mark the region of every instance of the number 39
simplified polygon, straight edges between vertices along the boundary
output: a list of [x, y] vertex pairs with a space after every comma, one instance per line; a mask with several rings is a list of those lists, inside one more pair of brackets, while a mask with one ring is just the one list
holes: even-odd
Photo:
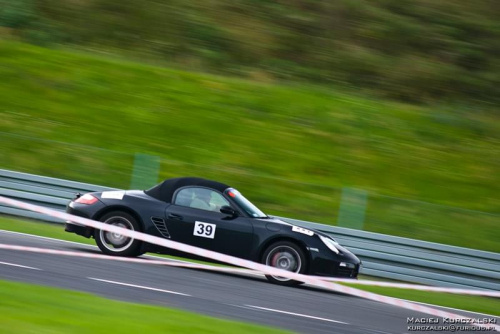
[[209, 238], [213, 239], [215, 234], [216, 226], [215, 224], [211, 224], [202, 222], [196, 221], [194, 229], [193, 235], [201, 237]]
[[198, 234], [203, 234], [207, 235], [207, 236], [212, 234], [212, 231], [213, 229], [211, 225], [204, 225], [200, 224], [199, 226], [198, 224], [199, 229], [197, 233]]

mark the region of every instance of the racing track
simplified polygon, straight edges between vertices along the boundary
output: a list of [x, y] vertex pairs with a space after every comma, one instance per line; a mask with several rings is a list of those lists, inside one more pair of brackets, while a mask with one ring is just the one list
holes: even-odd
[[[419, 317], [428, 318], [428, 315], [355, 297], [323, 291], [310, 287], [290, 288], [270, 284], [263, 277], [232, 275], [165, 266], [131, 263], [4, 250], [0, 250], [0, 279], [33, 283], [88, 292], [114, 299], [179, 308], [221, 318], [239, 320], [277, 327], [303, 333], [407, 333], [407, 317]], [[37, 237], [0, 230], [0, 243], [25, 246], [84, 252], [101, 253], [96, 247], [82, 244]], [[486, 316], [466, 312], [452, 311], [466, 316], [483, 318]]]

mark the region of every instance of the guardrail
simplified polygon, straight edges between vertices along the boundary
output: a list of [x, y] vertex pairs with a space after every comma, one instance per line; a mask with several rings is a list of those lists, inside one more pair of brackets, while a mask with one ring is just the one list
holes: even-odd
[[[330, 234], [359, 257], [363, 262], [361, 273], [372, 276], [437, 286], [491, 290], [500, 290], [500, 254], [489, 252], [398, 237], [363, 231], [337, 227], [282, 217], [279, 218], [307, 228], [312, 228]], [[107, 187], [5, 170], [0, 170], [0, 195], [63, 211], [69, 200], [78, 192], [82, 193], [115, 189]], [[0, 206], [0, 213], [31, 218], [58, 223], [63, 222], [54, 218], [33, 212], [5, 206]]]

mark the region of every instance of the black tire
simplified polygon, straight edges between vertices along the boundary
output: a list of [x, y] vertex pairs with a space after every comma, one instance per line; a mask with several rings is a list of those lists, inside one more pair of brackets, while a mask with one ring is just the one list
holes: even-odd
[[[109, 255], [132, 257], [141, 255], [141, 241], [129, 238], [112, 233], [96, 229], [94, 231], [94, 236], [97, 245], [102, 252]], [[141, 231], [140, 226], [136, 219], [128, 213], [121, 211], [114, 211], [106, 214], [100, 218], [100, 221], [109, 224], [115, 225], [137, 231]]]
[[[303, 274], [307, 271], [307, 259], [302, 249], [295, 243], [288, 241], [277, 241], [268, 247], [263, 254], [261, 261], [264, 264], [278, 268]], [[304, 283], [302, 282], [280, 277], [270, 275], [266, 275], [266, 278], [272, 283], [281, 285], [292, 286], [302, 284]]]

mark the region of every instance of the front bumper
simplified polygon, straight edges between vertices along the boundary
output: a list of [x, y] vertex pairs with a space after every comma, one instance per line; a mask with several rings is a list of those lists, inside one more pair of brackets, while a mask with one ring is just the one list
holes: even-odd
[[341, 254], [328, 254], [330, 253], [322, 254], [320, 253], [312, 254], [311, 264], [309, 272], [311, 275], [324, 276], [343, 278], [357, 278], [361, 265], [361, 261], [356, 256], [349, 252]]
[[327, 263], [319, 264], [320, 268], [318, 268], [316, 272], [313, 272], [314, 275], [323, 276], [328, 276], [342, 278], [357, 278], [360, 268], [360, 263], [356, 264], [352, 263], [340, 262], [341, 263]]

